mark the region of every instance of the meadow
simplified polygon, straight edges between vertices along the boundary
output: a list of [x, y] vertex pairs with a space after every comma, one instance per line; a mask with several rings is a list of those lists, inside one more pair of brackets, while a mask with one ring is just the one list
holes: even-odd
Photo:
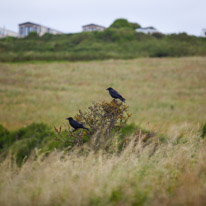
[[168, 132], [177, 125], [183, 125], [191, 126], [191, 128], [198, 127], [198, 124], [204, 123], [206, 110], [205, 104], [206, 100], [206, 61], [204, 57], [188, 57], [186, 58], [146, 58], [130, 60], [113, 60], [82, 62], [57, 62], [49, 63], [45, 62], [25, 63], [0, 63], [0, 112], [1, 110], [0, 122], [7, 128], [13, 130], [34, 122], [42, 122], [47, 123], [52, 127], [55, 125], [60, 125], [65, 122], [65, 118], [69, 116], [74, 116], [80, 109], [84, 110], [90, 105], [92, 101], [109, 101], [111, 98], [106, 90], [110, 86], [114, 88], [122, 94], [129, 106], [129, 110], [132, 114], [131, 122], [146, 128], [153, 129], [164, 132]]
[[103, 205], [187, 205], [206, 205], [206, 149], [206, 126], [202, 127], [206, 122], [206, 59], [202, 57], [186, 57], [182, 58], [143, 58], [128, 60], [116, 60], [69, 62], [46, 62], [0, 63], [0, 123], [11, 132], [35, 122], [44, 122], [52, 129], [54, 125], [58, 126], [66, 123], [65, 117], [77, 115], [79, 109], [85, 110], [93, 102], [112, 101], [106, 89], [110, 86], [120, 92], [126, 100], [131, 116], [128, 123], [164, 135], [164, 139], [157, 135], [146, 140], [141, 131], [128, 134], [129, 143], [125, 149], [118, 153], [101, 150], [97, 152], [92, 151], [82, 154], [77, 148], [67, 153], [63, 151], [55, 150], [45, 156], [37, 147], [21, 167], [14, 161], [15, 157], [9, 156], [0, 160], [0, 205]]

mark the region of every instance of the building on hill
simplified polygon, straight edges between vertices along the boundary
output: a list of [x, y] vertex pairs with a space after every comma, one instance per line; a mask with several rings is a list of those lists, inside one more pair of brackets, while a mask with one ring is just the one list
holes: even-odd
[[144, 28], [138, 28], [137, 27], [136, 32], [141, 32], [147, 34], [160, 33], [156, 28], [152, 27], [146, 27]]
[[54, 34], [54, 35], [58, 34], [62, 34], [63, 33], [54, 29], [52, 29], [48, 27], [43, 26], [35, 23], [30, 22], [27, 22], [19, 24], [19, 38], [28, 36], [29, 33], [31, 32], [35, 32], [40, 36], [44, 35], [46, 33]]
[[4, 28], [0, 28], [0, 38], [4, 38], [9, 36], [14, 37], [18, 37], [18, 33], [13, 31], [8, 30]]
[[83, 25], [82, 28], [83, 31], [104, 31], [106, 28], [102, 26], [94, 24], [89, 24], [87, 25]]
[[202, 37], [206, 37], [206, 29], [202, 29], [201, 34]]

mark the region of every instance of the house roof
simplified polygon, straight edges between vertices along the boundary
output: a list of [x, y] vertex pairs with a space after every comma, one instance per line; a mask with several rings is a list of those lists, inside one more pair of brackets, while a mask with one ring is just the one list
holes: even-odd
[[3, 28], [0, 27], [0, 31], [13, 32], [11, 33], [19, 34], [17, 32]]
[[156, 28], [152, 27], [146, 27], [142, 28], [138, 28], [135, 30], [158, 30]]
[[57, 32], [62, 33], [64, 33], [60, 31], [52, 28], [48, 27], [38, 24], [30, 22], [26, 22], [24, 23], [19, 24], [19, 26], [24, 25], [30, 24], [38, 26], [44, 27], [48, 29], [50, 29]]
[[19, 24], [19, 26], [22, 25], [31, 24], [39, 26], [40, 26], [42, 25], [30, 22], [27, 22]]
[[96, 26], [104, 28], [106, 27], [99, 25], [91, 23], [92, 24], [83, 25], [82, 27], [95, 26]]

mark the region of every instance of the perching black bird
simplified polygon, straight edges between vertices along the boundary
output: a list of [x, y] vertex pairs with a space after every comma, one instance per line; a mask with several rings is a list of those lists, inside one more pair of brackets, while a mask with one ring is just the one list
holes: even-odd
[[110, 87], [105, 90], [108, 90], [112, 98], [113, 97], [115, 99], [119, 99], [123, 102], [125, 102], [125, 100], [117, 91]]
[[65, 118], [69, 121], [70, 125], [74, 128], [73, 132], [74, 131], [81, 128], [84, 129], [88, 130], [89, 132], [89, 129], [83, 126], [84, 125], [80, 123], [75, 120], [71, 117], [67, 118]]

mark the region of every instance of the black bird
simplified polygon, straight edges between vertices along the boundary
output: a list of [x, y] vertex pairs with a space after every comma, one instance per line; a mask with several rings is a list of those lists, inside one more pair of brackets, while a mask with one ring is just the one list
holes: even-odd
[[115, 99], [119, 99], [123, 102], [125, 102], [125, 100], [117, 91], [110, 87], [105, 90], [108, 90], [112, 98], [113, 97]]
[[81, 128], [85, 129], [89, 131], [89, 129], [83, 126], [84, 125], [80, 123], [75, 120], [71, 117], [67, 118], [66, 119], [68, 120], [70, 124], [74, 129], [73, 131], [74, 131]]

